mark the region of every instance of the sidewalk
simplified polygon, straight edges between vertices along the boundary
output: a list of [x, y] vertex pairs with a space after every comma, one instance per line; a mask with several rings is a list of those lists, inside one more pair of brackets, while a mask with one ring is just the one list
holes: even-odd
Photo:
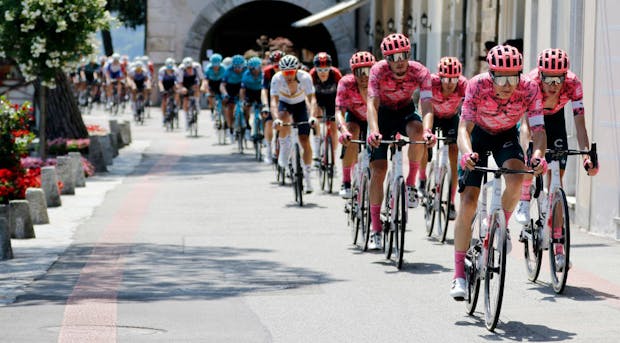
[[62, 206], [54, 208], [48, 208], [49, 224], [39, 225], [34, 226], [36, 238], [23, 240], [11, 239], [14, 258], [10, 260], [0, 261], [0, 307], [12, 303], [18, 296], [22, 294], [29, 283], [44, 275], [73, 241], [73, 237], [78, 227], [89, 219], [97, 207], [102, 204], [107, 193], [121, 184], [126, 176], [131, 173], [140, 162], [144, 151], [151, 143], [147, 141], [134, 141], [119, 151], [119, 155], [114, 160], [113, 165], [108, 167], [108, 173], [100, 173], [86, 179], [86, 187], [76, 189], [76, 195], [62, 195]]

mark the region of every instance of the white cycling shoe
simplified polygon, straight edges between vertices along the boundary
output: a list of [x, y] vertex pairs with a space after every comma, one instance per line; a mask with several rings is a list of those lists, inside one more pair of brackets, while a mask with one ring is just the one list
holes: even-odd
[[526, 201], [523, 200], [519, 201], [519, 202], [517, 210], [515, 214], [515, 219], [518, 223], [522, 225], [526, 225], [530, 223], [530, 201]]
[[465, 279], [463, 278], [457, 278], [452, 280], [450, 292], [450, 296], [455, 300], [457, 301], [461, 301], [465, 300], [466, 292], [466, 286]]

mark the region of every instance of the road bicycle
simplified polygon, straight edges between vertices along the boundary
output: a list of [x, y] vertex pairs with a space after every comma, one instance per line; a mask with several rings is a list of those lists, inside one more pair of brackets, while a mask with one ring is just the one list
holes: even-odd
[[551, 284], [555, 293], [560, 294], [564, 291], [570, 266], [570, 223], [568, 207], [565, 192], [561, 186], [560, 167], [559, 161], [563, 158], [573, 155], [589, 155], [592, 162], [596, 167], [598, 160], [596, 149], [596, 143], [592, 143], [589, 151], [569, 149], [565, 150], [547, 149], [546, 152], [549, 157], [549, 169], [551, 173], [551, 178], [548, 190], [542, 190], [542, 197], [535, 193], [531, 196], [530, 209], [530, 222], [524, 226], [519, 239], [524, 245], [524, 254], [526, 270], [530, 281], [535, 282], [539, 276], [542, 260], [543, 250], [549, 250]]
[[[465, 261], [465, 275], [466, 291], [465, 300], [466, 310], [469, 315], [474, 315], [481, 283], [483, 283], [485, 326], [489, 331], [493, 331], [497, 325], [501, 310], [505, 282], [508, 232], [504, 212], [501, 205], [502, 188], [501, 175], [506, 174], [534, 174], [533, 170], [518, 170], [503, 168], [491, 168], [475, 166], [473, 171], [466, 170], [459, 180], [459, 193], [465, 188], [464, 181], [471, 172], [483, 172], [483, 182], [478, 200], [478, 205], [472, 225], [472, 240], [469, 248], [466, 252]], [[493, 173], [493, 179], [487, 182], [487, 173]], [[491, 195], [491, 203], [487, 202], [488, 191]]]
[[[444, 243], [447, 235], [449, 220], [449, 211], [452, 197], [451, 176], [451, 172], [449, 162], [449, 144], [455, 143], [455, 138], [437, 137], [438, 142], [435, 157], [430, 164], [426, 188], [422, 204], [425, 210], [424, 215], [426, 226], [426, 233], [429, 238], [435, 232], [440, 242]], [[433, 152], [429, 148], [429, 153]]]
[[303, 122], [289, 123], [283, 123], [282, 126], [291, 126], [291, 131], [290, 136], [293, 143], [292, 153], [288, 157], [288, 174], [291, 179], [291, 182], [293, 186], [295, 197], [295, 201], [300, 207], [303, 206], [303, 192], [304, 194], [303, 180], [304, 176], [303, 171], [301, 155], [301, 147], [298, 140], [298, 130], [300, 125], [307, 124], [310, 122], [306, 121], [301, 121]]
[[215, 105], [212, 111], [212, 116], [214, 119], [214, 127], [217, 134], [218, 144], [226, 144], [226, 130], [228, 129], [227, 125], [222, 108], [222, 99], [221, 95], [217, 94], [215, 96]]
[[316, 118], [321, 119], [319, 127], [320, 132], [319, 157], [319, 175], [321, 190], [331, 194], [333, 187], [333, 183], [335, 163], [334, 152], [334, 143], [332, 140], [332, 127], [331, 123], [335, 121], [335, 117], [328, 117], [324, 115]]
[[[370, 201], [369, 197], [370, 175], [370, 152], [366, 147], [366, 142], [363, 138], [359, 140], [352, 140], [349, 142], [358, 144], [359, 153], [357, 161], [352, 172], [351, 183], [351, 196], [345, 204], [345, 212], [347, 216], [347, 222], [352, 234], [353, 244], [359, 247], [364, 251], [368, 250], [368, 245], [370, 234]], [[352, 149], [352, 146], [347, 147]]]
[[259, 162], [263, 161], [262, 149], [264, 137], [264, 129], [263, 120], [261, 114], [262, 106], [259, 102], [254, 102], [251, 107], [253, 111], [253, 123], [251, 127], [251, 139], [253, 143], [255, 155], [255, 159]]
[[136, 96], [136, 97], [134, 105], [135, 107], [135, 112], [134, 119], [137, 124], [143, 125], [144, 123], [144, 96], [143, 94], [140, 90]]
[[397, 268], [401, 270], [403, 263], [406, 227], [408, 215], [408, 191], [403, 174], [403, 157], [402, 150], [405, 145], [412, 144], [426, 144], [426, 141], [411, 141], [406, 137], [397, 134], [393, 140], [381, 140], [379, 144], [385, 144], [390, 145], [390, 154], [391, 166], [387, 176], [388, 184], [385, 193], [384, 200], [384, 204], [381, 215], [384, 239], [383, 240], [383, 247], [386, 259], [390, 260], [393, 254]]
[[238, 100], [235, 106], [234, 115], [234, 125], [235, 139], [238, 145], [238, 150], [240, 154], [243, 154], [247, 143], [246, 140], [246, 136], [247, 124], [244, 113], [243, 108], [243, 104], [241, 100]]
[[171, 89], [164, 93], [164, 96], [167, 97], [166, 111], [164, 117], [164, 125], [167, 131], [174, 131], [174, 122], [176, 117], [178, 117], [178, 107], [175, 101], [175, 92]]
[[187, 121], [188, 129], [190, 136], [197, 137], [198, 135], [198, 123], [199, 105], [198, 98], [192, 95], [193, 96], [188, 96], [188, 104]]

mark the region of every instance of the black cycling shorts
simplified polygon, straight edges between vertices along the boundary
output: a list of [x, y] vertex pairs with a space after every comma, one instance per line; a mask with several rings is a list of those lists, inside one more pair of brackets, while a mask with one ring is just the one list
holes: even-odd
[[[402, 108], [396, 110], [386, 107], [380, 106], [378, 112], [378, 122], [380, 133], [384, 139], [388, 140], [398, 133], [402, 135], [407, 136], [406, 128], [408, 123], [412, 121], [423, 122], [420, 116], [416, 111], [414, 103], [413, 102]], [[388, 145], [382, 144], [377, 148], [373, 148], [371, 155], [371, 161], [378, 160], [387, 160]]]
[[[564, 150], [568, 149], [567, 135], [564, 112], [564, 107], [554, 114], [544, 116], [544, 121], [547, 140], [547, 148], [550, 149]], [[559, 161], [560, 167], [561, 170], [565, 170], [567, 162], [567, 156], [563, 156]], [[546, 155], [546, 160], [551, 162], [551, 156]]]
[[[524, 160], [524, 154], [519, 142], [519, 134], [516, 127], [494, 135], [487, 132], [476, 125], [471, 134], [472, 150], [479, 154], [479, 162], [475, 165], [485, 167], [488, 165], [488, 157], [487, 152], [491, 152], [496, 163], [500, 168], [508, 159], [513, 159]], [[465, 185], [480, 188], [483, 176], [483, 172], [470, 172], [465, 182]], [[463, 177], [463, 172], [459, 165], [459, 176]]]
[[[281, 112], [287, 112], [292, 115], [294, 123], [308, 121], [308, 114], [305, 100], [296, 104], [290, 104], [280, 101], [279, 100], [278, 111]], [[309, 135], [310, 131], [310, 125], [307, 123], [298, 126], [298, 135]]]
[[434, 131], [439, 128], [442, 132], [442, 136], [446, 138], [454, 138], [455, 142], [450, 144], [456, 144], [456, 141], [458, 131], [459, 119], [459, 115], [455, 115], [449, 118], [439, 118], [435, 117], [433, 121], [433, 129]]

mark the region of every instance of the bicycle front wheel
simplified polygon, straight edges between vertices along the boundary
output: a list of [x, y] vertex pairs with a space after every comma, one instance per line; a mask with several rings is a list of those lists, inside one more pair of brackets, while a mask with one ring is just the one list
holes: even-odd
[[467, 292], [465, 300], [466, 312], [469, 315], [473, 315], [476, 307], [480, 288], [480, 274], [479, 263], [478, 263], [482, 249], [482, 243], [477, 239], [472, 239], [465, 258], [465, 272], [466, 292]]
[[394, 208], [395, 212], [393, 238], [393, 250], [395, 255], [397, 268], [400, 270], [403, 265], [403, 260], [405, 249], [405, 237], [407, 218], [407, 190], [403, 179], [401, 180], [399, 188], [396, 192]]
[[[384, 199], [384, 209], [385, 207], [384, 219], [382, 222], [382, 227], [384, 236], [383, 243], [384, 254], [386, 259], [390, 260], [392, 255], [393, 249], [393, 244], [394, 234], [391, 222], [390, 220], [392, 211], [394, 211], [393, 204], [391, 206], [391, 199], [392, 195], [391, 182], [389, 182], [387, 188], [386, 193]], [[388, 172], [387, 180], [391, 180], [391, 176]]]
[[485, 303], [485, 322], [486, 328], [490, 331], [494, 330], [498, 322], [501, 310], [505, 280], [506, 266], [506, 227], [503, 219], [504, 215], [501, 210], [497, 210], [492, 214], [490, 222], [488, 236], [487, 258], [485, 269], [484, 291]]
[[303, 206], [303, 170], [301, 164], [301, 159], [300, 148], [299, 144], [295, 144], [295, 150], [294, 148], [295, 158], [295, 177], [294, 177], [296, 197], [299, 206]]
[[370, 236], [371, 226], [370, 201], [369, 191], [370, 183], [370, 171], [368, 168], [364, 173], [362, 184], [363, 186], [361, 192], [362, 199], [359, 217], [362, 221], [360, 225], [363, 236], [362, 250], [365, 251], [368, 249], [368, 245]]
[[551, 276], [551, 282], [555, 293], [560, 294], [564, 291], [570, 266], [570, 225], [568, 208], [566, 198], [564, 191], [560, 188], [554, 194], [550, 213], [552, 220], [551, 243], [549, 247], [550, 266]]
[[325, 151], [325, 165], [326, 169], [327, 187], [327, 192], [331, 194], [333, 188], [334, 166], [334, 157], [332, 152], [333, 146], [331, 136], [327, 136]]
[[445, 242], [447, 234], [449, 222], [449, 210], [451, 202], [451, 176], [448, 172], [444, 170], [441, 176], [439, 189], [438, 193], [439, 199], [438, 223], [439, 233], [439, 239], [441, 243]]
[[426, 190], [426, 195], [424, 199], [424, 215], [426, 227], [426, 233], [428, 237], [432, 236], [435, 219], [436, 212], [435, 210], [436, 188], [434, 180], [435, 180], [435, 170], [433, 164], [431, 164], [427, 179]]
[[544, 219], [541, 215], [541, 203], [540, 198], [534, 198], [530, 200], [532, 205], [530, 211], [531, 217], [530, 222], [523, 227], [522, 239], [524, 246], [524, 257], [526, 269], [529, 281], [534, 282], [537, 280], [540, 271], [543, 251], [542, 248], [542, 238], [541, 236], [543, 228]]

